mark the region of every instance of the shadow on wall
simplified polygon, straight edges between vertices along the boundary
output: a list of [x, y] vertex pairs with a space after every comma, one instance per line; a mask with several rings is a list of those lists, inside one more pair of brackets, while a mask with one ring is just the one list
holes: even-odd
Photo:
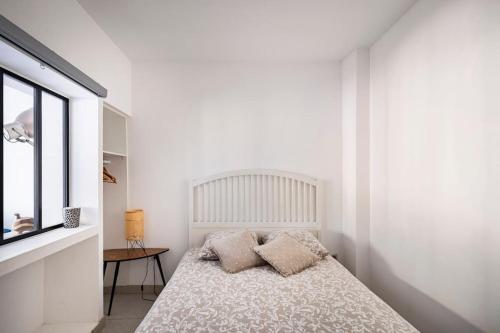
[[[349, 270], [351, 274], [356, 275], [355, 268], [356, 253], [356, 249], [355, 242], [349, 237], [345, 234], [341, 234], [337, 237], [340, 239], [342, 248], [342, 254], [339, 259], [343, 266]], [[367, 284], [368, 288], [370, 286]]]
[[338, 259], [344, 264], [343, 260], [345, 251], [342, 240], [343, 234], [340, 233], [331, 229], [330, 230], [331, 226], [327, 226], [322, 232], [322, 237], [321, 241], [331, 254], [336, 254]]
[[[461, 333], [474, 333], [483, 331], [443, 305], [423, 293], [399, 278], [393, 274], [390, 267], [380, 254], [371, 249], [370, 254], [371, 272], [370, 289], [374, 292], [392, 307], [414, 326], [422, 332], [442, 333], [446, 332]], [[468, 302], [464, 298], [463, 302]]]
[[[443, 305], [402, 280], [394, 274], [387, 263], [380, 254], [372, 249], [370, 249], [370, 261], [371, 267], [368, 286], [371, 290], [387, 303], [409, 322], [419, 330], [424, 333], [478, 333], [483, 331]], [[335, 246], [335, 249], [341, 248], [339, 261], [355, 276], [353, 269], [355, 265], [355, 244], [353, 240], [344, 234], [340, 234], [331, 230], [327, 230], [325, 236], [331, 239], [341, 240], [340, 246]], [[462, 301], [467, 302], [466, 298]]]

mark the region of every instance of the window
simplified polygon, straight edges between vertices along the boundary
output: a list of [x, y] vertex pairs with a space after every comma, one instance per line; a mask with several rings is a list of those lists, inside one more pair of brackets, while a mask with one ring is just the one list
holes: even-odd
[[3, 199], [1, 205], [3, 214], [2, 223], [3, 230], [0, 245], [34, 235], [62, 226], [62, 208], [69, 205], [68, 176], [68, 122], [69, 118], [68, 99], [0, 67], [0, 108], [3, 126], [3, 137], [0, 155], [2, 159], [1, 182], [3, 190]]

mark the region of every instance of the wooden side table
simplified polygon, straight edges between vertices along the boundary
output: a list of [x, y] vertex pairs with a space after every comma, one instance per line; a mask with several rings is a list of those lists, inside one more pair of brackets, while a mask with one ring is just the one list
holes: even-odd
[[117, 279], [119, 271], [120, 263], [124, 261], [128, 261], [142, 259], [152, 257], [156, 260], [159, 269], [163, 284], [165, 287], [166, 283], [159, 256], [159, 255], [168, 251], [169, 251], [169, 248], [140, 248], [128, 249], [125, 248], [121, 249], [112, 249], [104, 250], [104, 260], [103, 275], [105, 276], [107, 265], [110, 262], [114, 262], [116, 263], [109, 307], [108, 310], [108, 315], [110, 315], [114, 296]]

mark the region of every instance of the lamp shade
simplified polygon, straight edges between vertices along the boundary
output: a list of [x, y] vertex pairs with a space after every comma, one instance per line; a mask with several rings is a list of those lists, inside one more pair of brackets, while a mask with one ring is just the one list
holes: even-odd
[[136, 209], [134, 210], [127, 210], [125, 214], [126, 230], [126, 239], [129, 241], [134, 241], [143, 240], [144, 236], [144, 211], [141, 209]]

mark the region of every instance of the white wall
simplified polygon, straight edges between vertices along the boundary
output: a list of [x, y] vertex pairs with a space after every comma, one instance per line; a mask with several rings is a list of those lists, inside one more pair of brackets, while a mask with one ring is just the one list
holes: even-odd
[[369, 286], [369, 212], [370, 208], [369, 187], [369, 170], [368, 166], [369, 158], [369, 83], [370, 61], [368, 49], [361, 48], [354, 51], [341, 62], [342, 70], [342, 189], [343, 253], [342, 262], [356, 277]]
[[[44, 286], [43, 291], [44, 302], [42, 307], [44, 315], [44, 323], [48, 324], [69, 323], [83, 323], [87, 322], [98, 323], [102, 316], [102, 272], [98, 269], [102, 266], [102, 262], [97, 254], [99, 241], [98, 237], [92, 237], [44, 259], [44, 274], [43, 278]], [[25, 300], [30, 298], [26, 296]]]
[[0, 13], [71, 63], [109, 90], [106, 102], [126, 113], [131, 113], [131, 65], [129, 60], [77, 2], [76, 0], [1, 0], [0, 5]]
[[341, 259], [346, 268], [352, 273], [356, 274], [356, 248], [355, 244], [356, 236], [356, 142], [357, 133], [356, 130], [357, 78], [356, 74], [357, 60], [356, 52], [355, 51], [343, 60], [341, 64], [342, 112], [342, 207], [343, 233], [343, 256]]
[[[43, 307], [44, 301], [44, 261], [41, 260], [10, 273], [0, 278], [0, 291], [2, 294], [2, 300], [0, 303], [0, 318], [3, 319], [2, 324], [2, 332], [34, 332], [44, 321], [44, 311]], [[21, 299], [26, 301], [19, 301]]]
[[[89, 327], [96, 326], [102, 316], [102, 297], [98, 296], [103, 294], [98, 287], [98, 279], [102, 281], [102, 274], [98, 274], [98, 267], [102, 267], [102, 263], [98, 262], [97, 250], [98, 236], [90, 238], [0, 277], [0, 290], [2, 297], [0, 304], [0, 317], [2, 321], [1, 332], [25, 333], [38, 331], [43, 324], [76, 323], [76, 327], [84, 323], [90, 323]], [[74, 332], [70, 327], [67, 332]]]
[[[131, 208], [145, 208], [145, 241], [147, 246], [169, 246], [172, 252], [165, 256], [168, 275], [172, 273], [180, 258], [187, 249], [188, 227], [188, 183], [191, 179], [233, 169], [250, 168], [266, 168], [288, 170], [318, 177], [326, 182], [328, 233], [327, 245], [331, 250], [340, 251], [341, 213], [341, 124], [340, 101], [340, 69], [338, 63], [285, 64], [281, 63], [151, 63], [133, 64], [134, 116], [129, 121], [130, 193]], [[139, 284], [144, 276], [145, 262], [136, 263], [130, 274], [130, 284]]]
[[[95, 98], [83, 98], [79, 99], [72, 99], [69, 106], [71, 114], [70, 121], [70, 158], [69, 174], [70, 178], [70, 206], [81, 207], [81, 223], [97, 225], [99, 230], [95, 246], [92, 250], [85, 249], [86, 260], [97, 265], [93, 270], [86, 267], [87, 275], [85, 279], [85, 285], [80, 288], [86, 289], [89, 294], [97, 300], [97, 306], [94, 310], [97, 315], [97, 320], [101, 320], [103, 313], [103, 282], [102, 278], [103, 248], [103, 197], [102, 174], [102, 120], [103, 104], [101, 99]], [[76, 258], [76, 254], [62, 254], [62, 258]], [[83, 302], [81, 306], [86, 309], [80, 314], [84, 316], [88, 308], [87, 303]], [[72, 269], [78, 273], [78, 269]], [[90, 290], [95, 291], [93, 295]]]
[[500, 214], [500, 98], [500, 1], [475, 1], [457, 0], [453, 1], [420, 1], [372, 47], [371, 52], [371, 231], [371, 282], [374, 290], [424, 332], [451, 332], [500, 331], [500, 226], [498, 218]]

